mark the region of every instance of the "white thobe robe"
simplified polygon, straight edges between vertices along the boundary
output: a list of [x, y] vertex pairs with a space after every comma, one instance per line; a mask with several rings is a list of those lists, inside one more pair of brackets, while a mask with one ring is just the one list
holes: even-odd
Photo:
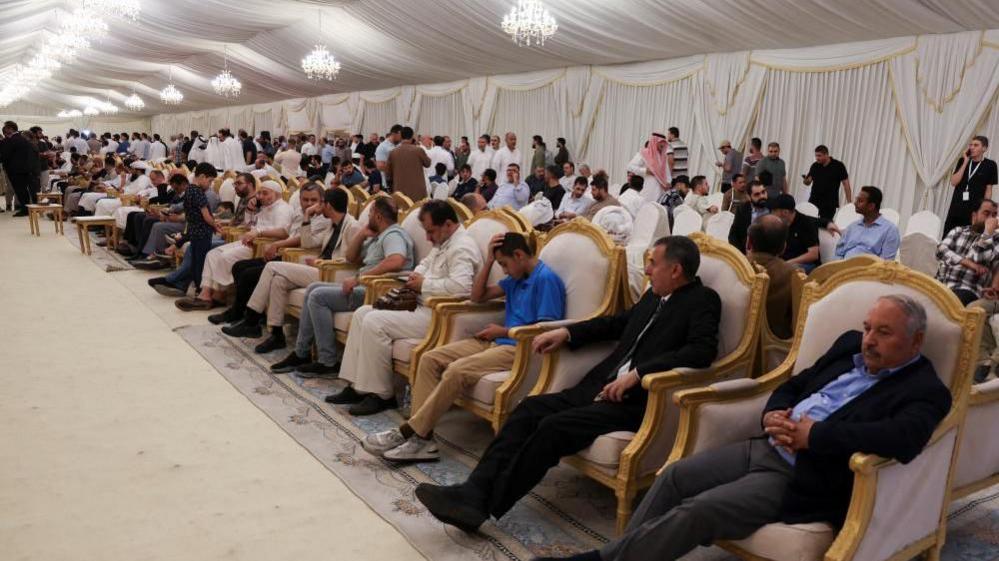
[[232, 137], [227, 137], [225, 141], [221, 143], [221, 148], [223, 156], [223, 170], [241, 170], [246, 165], [241, 143], [236, 139]]
[[[254, 249], [252, 245], [247, 246], [238, 240], [213, 249], [207, 254], [200, 286], [221, 289], [233, 284], [232, 267], [237, 261], [253, 258]], [[283, 228], [286, 232], [290, 231], [294, 215], [292, 207], [285, 200], [280, 199], [274, 203], [254, 214], [250, 219], [253, 229], [257, 231], [264, 231], [279, 228]]]
[[213, 136], [208, 139], [206, 151], [205, 152], [205, 161], [213, 165], [218, 170], [222, 170], [225, 162], [223, 153], [221, 147], [221, 143], [217, 137]]

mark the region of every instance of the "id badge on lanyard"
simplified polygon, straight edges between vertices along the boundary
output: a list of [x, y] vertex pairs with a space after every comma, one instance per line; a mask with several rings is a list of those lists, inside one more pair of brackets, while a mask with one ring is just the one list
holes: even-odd
[[966, 202], [970, 201], [970, 195], [969, 191], [970, 187], [970, 182], [973, 177], [977, 172], [981, 166], [984, 161], [980, 162], [972, 169], [971, 163], [969, 163], [968, 170], [968, 178], [964, 190], [962, 194], [962, 200]]

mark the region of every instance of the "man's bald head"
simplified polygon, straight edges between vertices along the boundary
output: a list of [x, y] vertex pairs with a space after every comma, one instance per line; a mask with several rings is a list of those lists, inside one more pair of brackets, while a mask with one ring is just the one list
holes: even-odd
[[773, 215], [764, 215], [756, 220], [748, 229], [747, 250], [756, 253], [764, 253], [777, 256], [783, 254], [787, 236], [787, 227], [781, 219]]

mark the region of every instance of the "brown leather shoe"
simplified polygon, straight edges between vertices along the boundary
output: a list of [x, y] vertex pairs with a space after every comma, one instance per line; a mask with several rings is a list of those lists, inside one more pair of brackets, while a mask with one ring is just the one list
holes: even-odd
[[197, 298], [186, 297], [176, 300], [175, 303], [176, 307], [183, 311], [208, 310], [223, 306], [223, 304], [214, 300], [207, 301]]

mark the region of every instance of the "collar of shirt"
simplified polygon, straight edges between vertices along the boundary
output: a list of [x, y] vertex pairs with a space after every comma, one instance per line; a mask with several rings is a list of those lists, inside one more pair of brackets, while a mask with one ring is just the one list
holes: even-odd
[[873, 374], [869, 372], [866, 365], [863, 360], [863, 353], [855, 353], [852, 358], [855, 368], [865, 375], [875, 377], [879, 379], [883, 379], [892, 375], [914, 363], [922, 357], [921, 353], [918, 353], [909, 360], [898, 366], [884, 369], [877, 373]]
[[862, 227], [869, 228], [886, 226], [889, 223], [880, 213], [876, 220], [869, 224], [862, 217], [859, 221]]

